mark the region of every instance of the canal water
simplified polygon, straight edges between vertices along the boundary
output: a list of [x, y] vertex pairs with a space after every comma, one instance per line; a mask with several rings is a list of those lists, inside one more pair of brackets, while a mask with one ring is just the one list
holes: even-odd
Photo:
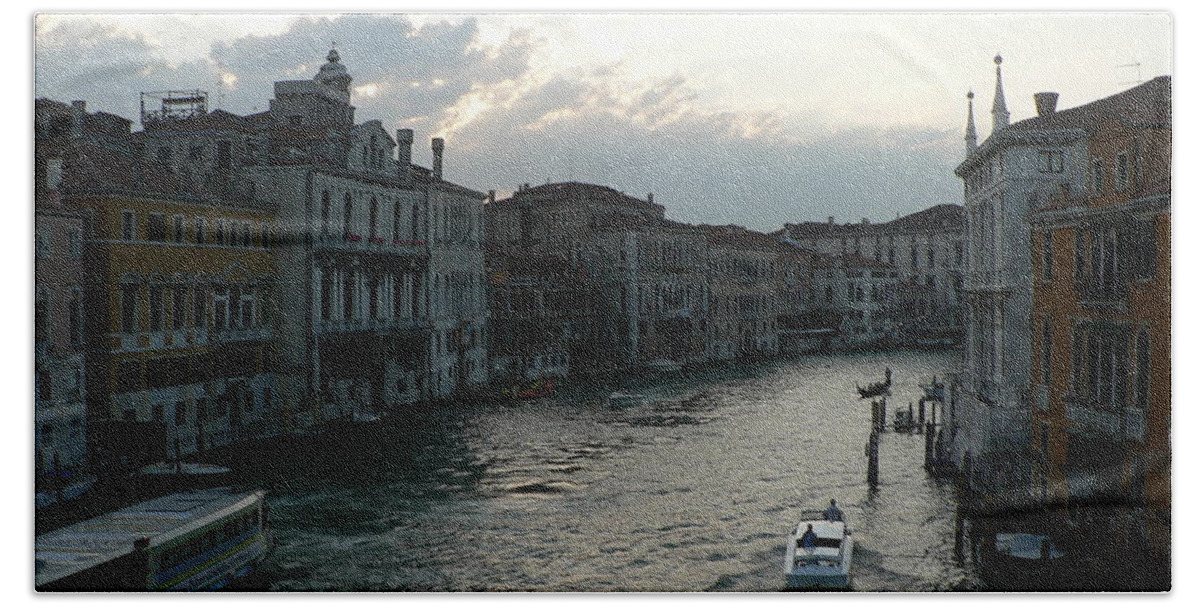
[[[809, 356], [763, 363], [723, 366], [634, 385], [562, 390], [553, 397], [535, 401], [479, 403], [426, 413], [364, 433], [323, 437], [322, 449], [280, 460], [258, 472], [256, 482], [268, 486], [276, 547], [255, 584], [269, 590], [420, 591], [781, 591], [785, 537], [803, 507], [823, 507], [834, 497], [846, 513], [856, 536], [853, 589], [860, 591], [974, 590], [982, 586], [969, 561], [960, 565], [954, 558], [954, 492], [950, 483], [932, 480], [923, 472], [924, 437], [885, 433], [880, 446], [880, 482], [876, 491], [867, 488], [865, 447], [871, 415], [869, 402], [859, 400], [854, 386], [880, 380], [885, 366], [893, 370], [892, 408], [918, 401], [921, 384], [958, 366], [956, 351]], [[620, 387], [645, 394], [645, 403], [613, 408], [606, 397]]]

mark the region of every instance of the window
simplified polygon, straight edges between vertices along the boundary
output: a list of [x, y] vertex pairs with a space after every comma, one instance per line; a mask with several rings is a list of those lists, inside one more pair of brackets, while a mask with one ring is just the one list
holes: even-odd
[[1064, 169], [1064, 152], [1056, 150], [1044, 150], [1039, 152], [1040, 162], [1039, 171], [1043, 173], [1062, 173]]
[[44, 233], [35, 233], [35, 254], [38, 259], [48, 259], [51, 253], [50, 246], [50, 240]]
[[262, 222], [260, 225], [260, 244], [262, 248], [269, 248], [271, 243], [270, 238], [270, 225], [266, 222]]
[[352, 233], [351, 229], [352, 209], [352, 197], [348, 192], [344, 197], [343, 221], [342, 225], [344, 237], [349, 237]]
[[1075, 251], [1074, 272], [1074, 278], [1077, 283], [1081, 283], [1086, 277], [1087, 272], [1086, 265], [1087, 259], [1086, 254], [1087, 250], [1086, 237], [1086, 230], [1082, 227], [1076, 227], [1074, 233], [1075, 233], [1074, 246]]
[[1104, 163], [1099, 159], [1093, 159], [1092, 164], [1091, 185], [1092, 191], [1094, 195], [1099, 195], [1102, 191], [1104, 187]]
[[193, 289], [193, 305], [192, 322], [194, 327], [201, 328], [207, 326], [206, 312], [208, 295], [202, 286], [196, 285]]
[[353, 308], [354, 304], [353, 294], [355, 282], [355, 275], [351, 272], [346, 274], [343, 286], [342, 301], [343, 307], [343, 319], [353, 319], [357, 317]]
[[200, 145], [194, 145], [189, 148], [189, 159], [193, 161], [199, 161], [203, 160], [204, 156], [204, 147]]
[[84, 342], [84, 316], [82, 294], [82, 290], [74, 287], [71, 291], [71, 298], [69, 304], [69, 335], [72, 346], [78, 348], [82, 346]]
[[230, 298], [227, 290], [214, 290], [213, 295], [213, 327], [218, 330], [225, 330], [229, 325], [229, 306]]
[[927, 264], [929, 268], [935, 268], [935, 254], [934, 250], [931, 246], [927, 252]]
[[173, 239], [175, 243], [183, 243], [185, 236], [185, 220], [183, 215], [176, 215], [173, 219]]
[[49, 190], [56, 190], [61, 186], [63, 173], [62, 171], [63, 163], [62, 159], [48, 159], [46, 166], [46, 188]]
[[1051, 385], [1052, 361], [1052, 329], [1050, 315], [1045, 315], [1042, 320], [1041, 353], [1041, 375], [1042, 383], [1046, 385]]
[[137, 236], [136, 219], [133, 211], [124, 209], [121, 213], [121, 237], [123, 240], [130, 241], [136, 240]]
[[324, 268], [321, 274], [320, 286], [321, 292], [321, 302], [320, 306], [321, 318], [327, 321], [332, 318], [333, 280], [332, 273], [332, 269]]
[[401, 222], [401, 205], [399, 201], [395, 201], [393, 205], [392, 239], [395, 241], [400, 239]]
[[1150, 343], [1148, 330], [1143, 328], [1138, 332], [1136, 340], [1136, 351], [1133, 406], [1144, 409], [1149, 407], [1150, 359]]
[[205, 244], [207, 239], [206, 223], [206, 219], [202, 217], [195, 217], [195, 242], [198, 244]]
[[122, 333], [133, 333], [138, 331], [137, 312], [140, 286], [135, 284], [125, 284], [121, 286], [121, 329]]
[[50, 337], [50, 302], [48, 289], [42, 288], [37, 291], [35, 298], [35, 333], [38, 341], [49, 341]]
[[217, 141], [217, 152], [216, 165], [218, 170], [227, 171], [232, 167], [232, 142], [225, 140]]
[[1129, 171], [1128, 154], [1125, 152], [1121, 152], [1116, 155], [1114, 166], [1115, 188], [1119, 190], [1125, 189], [1129, 184]]
[[183, 329], [185, 322], [185, 297], [186, 289], [184, 285], [174, 285], [172, 292], [172, 313], [171, 328], [176, 330]]
[[960, 267], [963, 263], [964, 253], [964, 246], [962, 242], [956, 242], [954, 247], [955, 251], [955, 265]]
[[165, 216], [160, 213], [151, 213], [148, 215], [147, 230], [147, 236], [148, 240], [158, 242], [166, 242], [166, 229]]
[[175, 426], [184, 426], [187, 421], [187, 408], [185, 402], [178, 402], [174, 404]]
[[372, 197], [370, 202], [369, 215], [369, 238], [374, 239], [377, 237], [378, 205], [376, 198]]
[[83, 244], [83, 236], [82, 229], [73, 227], [68, 230], [68, 244], [70, 257], [74, 258], [78, 258], [82, 256]]
[[1076, 326], [1072, 341], [1072, 386], [1075, 396], [1096, 406], [1119, 408], [1125, 407], [1129, 361], [1128, 354], [1129, 334], [1127, 326], [1111, 323], [1083, 323]]
[[1042, 245], [1041, 250], [1042, 279], [1045, 281], [1053, 281], [1053, 235], [1051, 231], [1044, 231], [1041, 236]]
[[330, 215], [331, 211], [330, 206], [330, 197], [329, 193], [326, 189], [322, 194], [321, 219], [321, 234], [324, 238], [331, 234], [330, 225]]
[[219, 218], [215, 222], [213, 236], [215, 244], [221, 245], [225, 244], [225, 223], [223, 219]]
[[150, 331], [161, 331], [164, 327], [164, 287], [161, 285], [151, 285], [149, 289], [149, 327]]
[[[43, 369], [37, 371], [36, 381], [36, 389], [39, 398], [44, 401], [48, 401], [53, 398], [52, 383], [52, 376], [48, 370]], [[49, 434], [45, 429], [43, 432]]]
[[1157, 269], [1157, 237], [1155, 221], [1154, 217], [1137, 221], [1135, 227], [1135, 245], [1136, 257], [1134, 261], [1135, 265], [1135, 276], [1139, 279], [1153, 279]]

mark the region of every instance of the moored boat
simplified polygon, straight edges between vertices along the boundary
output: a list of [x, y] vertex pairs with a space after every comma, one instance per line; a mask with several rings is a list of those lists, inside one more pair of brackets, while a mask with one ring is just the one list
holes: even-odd
[[652, 373], [664, 374], [680, 372], [683, 366], [679, 363], [670, 359], [663, 358], [659, 358], [644, 364], [643, 369], [644, 371]]
[[619, 408], [637, 406], [645, 402], [645, 396], [640, 394], [618, 391], [611, 394], [608, 399], [608, 403], [610, 407], [617, 407]]
[[238, 492], [225, 487], [172, 494], [147, 501], [41, 535], [35, 538], [35, 588], [40, 591], [188, 591], [219, 589], [249, 572], [266, 554], [270, 543], [265, 508], [265, 491]]
[[789, 534], [784, 566], [786, 585], [789, 589], [848, 589], [851, 582], [850, 570], [853, 551], [853, 539], [847, 522], [840, 516], [836, 519], [827, 518], [827, 511], [803, 510], [799, 524]]

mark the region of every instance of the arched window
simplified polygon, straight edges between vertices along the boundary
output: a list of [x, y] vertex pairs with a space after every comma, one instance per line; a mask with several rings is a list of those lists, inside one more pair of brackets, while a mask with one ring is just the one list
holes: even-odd
[[370, 202], [369, 215], [369, 238], [373, 239], [377, 237], [378, 205], [376, 197], [372, 197]]
[[322, 194], [321, 221], [321, 233], [322, 237], [328, 237], [330, 234], [331, 210], [330, 195], [327, 189]]
[[352, 199], [351, 194], [347, 193], [344, 197], [343, 230], [343, 235], [348, 238], [353, 232], [351, 229], [352, 209]]

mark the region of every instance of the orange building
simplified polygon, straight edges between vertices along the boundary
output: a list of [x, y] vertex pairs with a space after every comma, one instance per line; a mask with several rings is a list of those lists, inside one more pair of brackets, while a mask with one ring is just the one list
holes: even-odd
[[1034, 492], [1049, 503], [1073, 506], [1117, 506], [1145, 512], [1142, 520], [1154, 546], [1169, 547], [1169, 539], [1154, 539], [1156, 529], [1169, 534], [1170, 502], [1171, 316], [1171, 79], [1161, 77], [1117, 95], [1082, 107], [1065, 127], [1086, 130], [1088, 157], [1086, 189], [1077, 193], [1065, 188], [1031, 215], [1031, 251], [1033, 267], [1032, 350]]

